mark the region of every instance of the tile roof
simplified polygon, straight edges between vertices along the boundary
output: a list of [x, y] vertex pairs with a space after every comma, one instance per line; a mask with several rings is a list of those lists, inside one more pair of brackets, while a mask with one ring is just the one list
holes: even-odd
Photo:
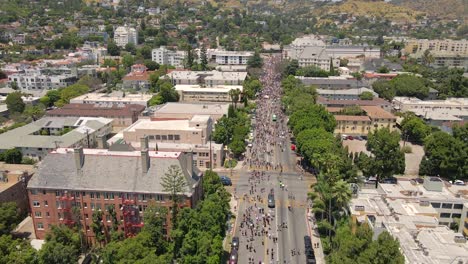
[[336, 121], [371, 121], [369, 117], [367, 116], [361, 116], [343, 115], [336, 115], [334, 116]]
[[317, 96], [317, 103], [328, 106], [328, 105], [332, 106], [341, 105], [351, 105], [370, 106], [378, 106], [391, 105], [390, 103], [383, 99], [374, 97], [373, 100], [329, 100], [321, 96]]
[[386, 111], [380, 107], [376, 106], [361, 106], [361, 109], [366, 112], [367, 116], [368, 116], [371, 118], [383, 118], [396, 119], [396, 116], [395, 116], [389, 112]]

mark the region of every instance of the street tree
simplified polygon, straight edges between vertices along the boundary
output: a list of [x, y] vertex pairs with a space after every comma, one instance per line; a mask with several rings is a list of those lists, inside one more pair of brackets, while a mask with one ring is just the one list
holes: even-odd
[[5, 102], [7, 106], [7, 108], [10, 114], [18, 113], [22, 113], [24, 111], [25, 105], [25, 104], [21, 98], [23, 94], [20, 92], [15, 92], [8, 94], [7, 98], [6, 96]]
[[172, 202], [172, 210], [171, 212], [172, 216], [172, 220], [173, 226], [177, 227], [177, 217], [178, 209], [183, 198], [182, 194], [186, 191], [187, 183], [185, 177], [179, 167], [175, 165], [171, 165], [167, 171], [164, 175], [161, 180], [162, 180], [161, 184], [164, 192], [170, 193], [170, 198]]
[[393, 176], [395, 174], [400, 174], [404, 173], [405, 167], [405, 158], [404, 154], [400, 149], [399, 141], [401, 136], [395, 131], [390, 132], [389, 128], [381, 128], [369, 133], [366, 145], [367, 150], [372, 153], [372, 166], [379, 179]]

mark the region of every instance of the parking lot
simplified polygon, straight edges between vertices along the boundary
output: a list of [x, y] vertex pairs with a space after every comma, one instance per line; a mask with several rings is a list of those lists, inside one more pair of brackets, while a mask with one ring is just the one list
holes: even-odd
[[[405, 175], [417, 176], [419, 171], [419, 165], [424, 155], [424, 151], [423, 147], [418, 145], [414, 145], [406, 141], [406, 145], [411, 147], [412, 153], [405, 154]], [[366, 149], [366, 140], [343, 140], [343, 146], [347, 146], [349, 152], [363, 152], [369, 155], [370, 153]], [[403, 146], [403, 141], [401, 141], [399, 145]]]

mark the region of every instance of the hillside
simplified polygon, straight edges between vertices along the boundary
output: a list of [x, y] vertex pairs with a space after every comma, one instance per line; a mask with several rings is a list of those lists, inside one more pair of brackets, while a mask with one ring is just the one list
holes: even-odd
[[394, 0], [391, 2], [397, 5], [426, 13], [431, 16], [434, 16], [445, 19], [458, 19], [463, 18], [463, 15], [467, 20], [468, 16], [468, 2], [465, 0], [444, 0], [443, 3], [439, 0]]
[[316, 15], [325, 14], [337, 14], [344, 13], [349, 14], [355, 16], [364, 16], [379, 17], [386, 18], [393, 21], [408, 22], [415, 22], [418, 15], [422, 14], [421, 12], [415, 11], [406, 7], [396, 5], [379, 1], [350, 0], [339, 3], [335, 5], [328, 5], [316, 10]]

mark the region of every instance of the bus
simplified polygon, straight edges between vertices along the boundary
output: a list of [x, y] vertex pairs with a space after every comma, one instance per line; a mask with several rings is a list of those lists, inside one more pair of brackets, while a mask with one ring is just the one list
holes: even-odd
[[276, 122], [277, 120], [277, 118], [275, 114], [273, 114], [272, 117], [272, 121]]

